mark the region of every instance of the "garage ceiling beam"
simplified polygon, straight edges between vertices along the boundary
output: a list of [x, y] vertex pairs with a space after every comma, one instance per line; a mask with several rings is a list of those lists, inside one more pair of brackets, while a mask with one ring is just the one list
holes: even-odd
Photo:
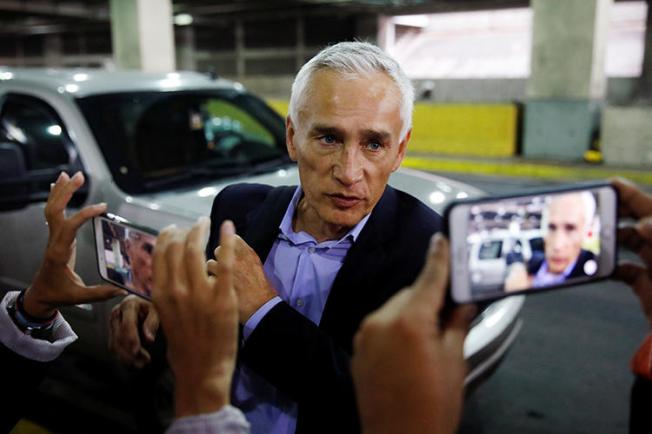
[[30, 14], [54, 16], [73, 18], [79, 18], [101, 20], [109, 20], [109, 12], [106, 5], [90, 6], [81, 2], [67, 2], [63, 3], [51, 1], [19, 0], [0, 0], [0, 12], [16, 12]]

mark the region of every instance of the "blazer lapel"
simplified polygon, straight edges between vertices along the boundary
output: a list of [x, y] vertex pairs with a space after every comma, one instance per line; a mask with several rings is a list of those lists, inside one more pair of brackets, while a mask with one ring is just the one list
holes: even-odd
[[388, 233], [394, 231], [396, 200], [395, 191], [388, 185], [383, 195], [375, 207], [370, 218], [356, 241], [350, 249], [340, 270], [337, 275], [330, 292], [320, 323], [321, 327], [336, 335], [340, 335], [344, 339], [349, 339], [357, 327], [359, 319], [367, 313], [365, 307], [375, 298], [374, 287], [370, 284], [373, 277], [382, 266], [387, 255], [385, 247]]
[[278, 228], [290, 202], [296, 188], [295, 186], [285, 186], [272, 189], [266, 197], [261, 206], [247, 214], [247, 228], [242, 237], [258, 255], [263, 264], [278, 234]]

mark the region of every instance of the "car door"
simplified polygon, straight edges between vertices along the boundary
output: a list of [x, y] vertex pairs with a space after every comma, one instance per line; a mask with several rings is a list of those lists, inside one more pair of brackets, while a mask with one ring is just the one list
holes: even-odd
[[[6, 93], [0, 100], [0, 155], [3, 162], [0, 166], [0, 286], [3, 290], [24, 287], [29, 284], [39, 265], [47, 240], [48, 232], [44, 216], [44, 209], [50, 185], [62, 170], [72, 173], [83, 168], [76, 148], [61, 118], [53, 107], [38, 97], [21, 93]], [[86, 185], [73, 199], [71, 203], [73, 209], [85, 201], [88, 190]]]

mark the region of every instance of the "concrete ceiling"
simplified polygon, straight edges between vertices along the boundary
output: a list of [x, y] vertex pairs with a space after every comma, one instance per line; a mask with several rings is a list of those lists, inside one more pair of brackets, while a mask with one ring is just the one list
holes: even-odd
[[[332, 13], [352, 14], [356, 13], [375, 14], [403, 14], [469, 10], [491, 9], [528, 6], [530, 0], [173, 0], [174, 13], [188, 13], [192, 15], [196, 25], [210, 24], [210, 22], [237, 19], [252, 20], [274, 16], [305, 15]], [[0, 34], [36, 34], [57, 33], [65, 31], [83, 31], [99, 24], [108, 24], [110, 17], [108, 0], [0, 0]]]

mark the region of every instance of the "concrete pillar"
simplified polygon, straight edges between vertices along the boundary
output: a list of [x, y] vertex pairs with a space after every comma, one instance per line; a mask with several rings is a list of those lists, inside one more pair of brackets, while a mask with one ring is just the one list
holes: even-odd
[[59, 67], [63, 66], [62, 57], [62, 46], [63, 44], [61, 34], [55, 33], [50, 34], [46, 34], [44, 40], [44, 52], [45, 66], [50, 67]]
[[116, 64], [120, 69], [138, 69], [148, 72], [167, 72], [175, 70], [175, 59], [171, 0], [110, 0], [113, 50]]
[[197, 69], [197, 65], [195, 53], [195, 38], [194, 27], [190, 25], [185, 26], [178, 26], [176, 30], [179, 36], [178, 40], [179, 42], [177, 49], [177, 62], [180, 70], [194, 71]]
[[647, 13], [645, 39], [645, 46], [644, 57], [641, 76], [640, 75], [637, 96], [637, 100], [652, 103], [652, 9], [652, 1], [648, 0], [647, 5], [648, 6]]
[[604, 161], [609, 164], [647, 169], [652, 166], [652, 108], [652, 2], [648, 0], [648, 6], [646, 26], [644, 60], [634, 99], [630, 105], [608, 106], [603, 109], [601, 127], [602, 135], [601, 139]]
[[378, 16], [378, 46], [388, 53], [392, 55], [395, 42], [395, 26], [391, 16]]
[[534, 13], [532, 46], [531, 73], [527, 86], [523, 148], [525, 156], [571, 160], [581, 159], [593, 140], [598, 123], [600, 106], [606, 94], [606, 80], [604, 63], [609, 10], [612, 0], [532, 0], [531, 5]]

